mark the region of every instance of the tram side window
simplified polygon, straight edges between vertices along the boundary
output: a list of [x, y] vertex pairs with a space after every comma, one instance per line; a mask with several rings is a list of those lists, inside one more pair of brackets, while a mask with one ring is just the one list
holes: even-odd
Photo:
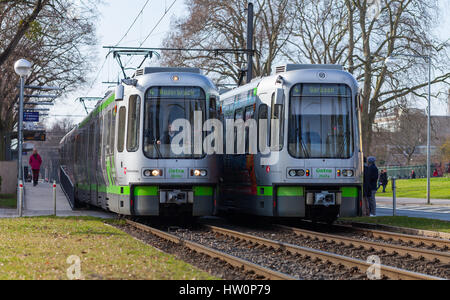
[[103, 129], [104, 127], [104, 133], [103, 138], [104, 136], [103, 143], [103, 151], [104, 155], [110, 154], [109, 153], [109, 149], [110, 131], [110, 114], [108, 113], [107, 112], [104, 118], [104, 124]]
[[138, 95], [134, 95], [129, 98], [128, 124], [127, 129], [127, 152], [137, 152], [139, 145], [139, 137], [140, 111], [140, 107], [141, 99]]
[[118, 139], [117, 148], [118, 152], [122, 153], [124, 149], [125, 137], [125, 125], [126, 111], [126, 107], [121, 107], [119, 110], [119, 118], [118, 135]]
[[209, 111], [210, 111], [209, 115], [209, 119], [217, 119], [217, 100], [215, 96], [211, 96], [210, 98], [210, 102]]
[[[253, 147], [255, 146], [254, 144], [250, 144], [250, 129], [249, 127], [245, 127], [245, 144], [246, 154], [254, 153], [255, 152]], [[253, 105], [245, 108], [245, 117], [244, 121], [246, 122], [251, 119], [254, 119], [255, 108]], [[252, 147], [252, 149], [249, 148]]]
[[[268, 137], [270, 136], [268, 114], [268, 107], [266, 104], [262, 104], [261, 106], [260, 104], [258, 115], [258, 122], [262, 121], [260, 120], [265, 120], [267, 123], [267, 133], [269, 133], [265, 136]], [[259, 138], [262, 135], [259, 133], [260, 127], [258, 123], [258, 125], [258, 145], [260, 145]], [[259, 149], [260, 152], [265, 152], [266, 149], [265, 148], [263, 149]], [[268, 140], [266, 140], [265, 143], [266, 146], [268, 141]]]
[[[238, 147], [237, 142], [238, 134], [238, 130], [235, 126], [234, 129], [234, 153], [237, 154], [241, 154], [243, 153], [238, 153]], [[238, 120], [243, 120], [244, 118], [244, 111], [242, 108], [235, 111], [235, 122]]]
[[116, 119], [115, 112], [114, 114], [115, 109], [113, 109], [110, 111], [111, 119], [111, 126], [110, 131], [111, 129], [110, 136], [110, 145], [109, 150], [110, 148], [110, 154], [114, 154], [114, 150], [116, 129]]
[[[272, 96], [272, 120], [279, 120], [279, 150], [280, 152], [283, 148], [284, 144], [283, 125], [283, 105], [281, 104], [276, 104], [275, 101], [275, 93], [273, 93]], [[273, 146], [272, 144], [271, 147]]]
[[88, 158], [91, 162], [94, 157], [93, 155], [95, 147], [94, 139], [95, 135], [95, 129], [94, 122], [92, 122], [89, 128], [89, 142], [90, 150], [88, 154]]

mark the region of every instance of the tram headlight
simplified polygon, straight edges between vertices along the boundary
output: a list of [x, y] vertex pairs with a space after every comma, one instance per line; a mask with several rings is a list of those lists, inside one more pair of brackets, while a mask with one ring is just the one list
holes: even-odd
[[145, 177], [159, 177], [163, 175], [162, 170], [156, 169], [148, 169], [146, 170], [145, 170], [143, 174], [144, 174]]
[[354, 177], [355, 174], [353, 170], [348, 170], [348, 169], [346, 170], [342, 170], [342, 176], [345, 177]]
[[304, 177], [306, 173], [305, 170], [301, 169], [300, 170], [296, 169], [293, 169], [288, 172], [288, 173], [290, 177]]
[[191, 170], [191, 176], [198, 177], [206, 177], [208, 173], [207, 170], [201, 169], [194, 169], [196, 170]]

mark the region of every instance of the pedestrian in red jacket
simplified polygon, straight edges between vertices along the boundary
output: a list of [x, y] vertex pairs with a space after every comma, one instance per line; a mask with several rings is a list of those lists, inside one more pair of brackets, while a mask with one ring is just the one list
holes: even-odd
[[40, 155], [38, 153], [36, 149], [34, 149], [33, 153], [30, 158], [29, 160], [29, 164], [31, 167], [33, 175], [33, 186], [36, 186], [38, 183], [40, 168], [42, 163], [42, 159]]

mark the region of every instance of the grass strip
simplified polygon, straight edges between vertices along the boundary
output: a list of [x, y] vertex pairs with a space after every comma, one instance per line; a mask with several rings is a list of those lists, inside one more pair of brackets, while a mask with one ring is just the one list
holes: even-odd
[[72, 256], [78, 257], [80, 262], [81, 279], [112, 279], [163, 280], [206, 280], [215, 278], [204, 272], [188, 264], [143, 243], [116, 228], [109, 226], [101, 219], [87, 217], [69, 218], [39, 217], [40, 218], [0, 219], [0, 280], [42, 280], [61, 280], [70, 279], [67, 275], [68, 270], [76, 271], [76, 261], [67, 262], [68, 258]]
[[[405, 179], [396, 181], [397, 189], [397, 198], [426, 198], [427, 188], [427, 179]], [[431, 178], [431, 199], [450, 199], [450, 178]], [[382, 186], [378, 191], [377, 195], [381, 197], [392, 197], [392, 181], [390, 181], [386, 189], [386, 193], [382, 193]]]
[[341, 221], [348, 221], [364, 223], [377, 224], [399, 227], [433, 231], [450, 233], [450, 222], [438, 220], [421, 218], [415, 218], [403, 216], [395, 216], [397, 217], [389, 216], [384, 216], [382, 217], [371, 217], [349, 218], [342, 218]]
[[6, 194], [0, 194], [0, 208], [13, 209], [17, 208], [17, 200], [16, 195]]

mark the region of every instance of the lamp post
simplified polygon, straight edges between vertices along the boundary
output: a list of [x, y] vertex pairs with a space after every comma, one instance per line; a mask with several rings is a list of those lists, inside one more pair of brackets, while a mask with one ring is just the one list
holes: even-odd
[[[23, 185], [24, 176], [23, 175], [23, 152], [23, 121], [24, 99], [24, 93], [25, 79], [30, 75], [32, 66], [30, 62], [24, 59], [20, 59], [15, 63], [14, 67], [15, 71], [20, 77], [20, 85], [19, 108], [18, 133], [18, 165], [19, 169], [18, 172], [18, 176], [19, 184], [21, 181]], [[22, 198], [21, 189], [19, 189], [18, 202], [19, 216], [22, 217]]]
[[430, 55], [421, 55], [399, 54], [393, 54], [385, 60], [386, 64], [395, 57], [410, 57], [421, 58], [428, 62], [428, 98], [427, 119], [427, 201], [428, 205], [431, 205], [431, 75], [432, 61]]

